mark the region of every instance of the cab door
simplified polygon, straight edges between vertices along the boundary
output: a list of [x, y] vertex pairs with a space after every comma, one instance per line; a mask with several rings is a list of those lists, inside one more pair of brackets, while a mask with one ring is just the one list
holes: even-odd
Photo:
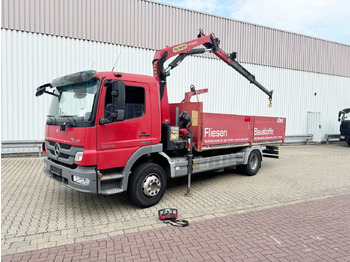
[[100, 118], [111, 119], [110, 116], [112, 108], [112, 89], [111, 85], [102, 85], [102, 91], [99, 105], [97, 127], [97, 153], [98, 169], [105, 169], [125, 166], [126, 163], [132, 154], [140, 147], [151, 144], [151, 118], [149, 85], [146, 83], [129, 81], [125, 81], [125, 98], [124, 119], [119, 121], [114, 119], [109, 123], [101, 123]]

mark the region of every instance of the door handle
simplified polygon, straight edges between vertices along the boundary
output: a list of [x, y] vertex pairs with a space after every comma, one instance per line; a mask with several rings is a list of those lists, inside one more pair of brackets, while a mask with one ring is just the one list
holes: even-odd
[[152, 135], [149, 133], [142, 132], [144, 133], [139, 134], [139, 137], [146, 137]]

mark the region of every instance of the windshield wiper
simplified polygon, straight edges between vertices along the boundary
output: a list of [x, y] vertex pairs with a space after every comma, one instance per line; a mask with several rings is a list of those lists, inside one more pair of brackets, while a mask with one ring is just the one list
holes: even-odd
[[47, 116], [50, 120], [51, 122], [48, 124], [52, 125], [56, 125], [57, 124], [57, 120], [54, 115], [47, 115]]
[[[68, 118], [66, 119], [69, 121], [72, 126], [72, 127], [76, 127], [77, 125], [76, 126], [76, 121], [73, 117], [77, 116], [78, 115], [61, 115], [60, 117]], [[73, 122], [71, 121], [72, 119], [73, 121]]]

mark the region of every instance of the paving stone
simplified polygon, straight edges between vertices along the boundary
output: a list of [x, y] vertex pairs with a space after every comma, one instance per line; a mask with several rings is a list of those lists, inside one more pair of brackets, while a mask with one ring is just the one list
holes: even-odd
[[55, 241], [50, 241], [52, 242], [47, 242], [38, 244], [38, 249], [49, 248], [49, 247], [53, 247], [57, 246], [57, 242]]
[[[97, 240], [101, 236], [112, 236], [124, 234], [136, 228], [142, 232], [151, 228], [159, 230], [165, 226], [157, 220], [157, 210], [166, 207], [174, 207], [179, 209], [180, 215], [192, 222], [199, 221], [198, 223], [214, 217], [218, 218], [239, 213], [245, 214], [247, 212], [298, 203], [316, 199], [326, 199], [334, 196], [343, 195], [350, 192], [350, 178], [349, 174], [350, 166], [350, 150], [344, 143], [328, 145], [290, 146], [280, 146], [280, 159], [264, 159], [260, 173], [253, 177], [246, 177], [239, 174], [234, 170], [229, 172], [207, 173], [193, 176], [192, 197], [184, 197], [187, 185], [187, 178], [181, 178], [169, 182], [168, 188], [161, 202], [155, 206], [147, 209], [138, 209], [131, 205], [125, 194], [113, 196], [99, 196], [81, 193], [62, 186], [47, 178], [42, 171], [43, 163], [41, 158], [2, 158], [2, 171], [1, 196], [2, 206], [1, 237], [2, 241], [10, 240], [14, 242], [18, 241], [29, 240], [28, 247], [32, 250], [38, 249], [40, 244], [50, 241], [49, 237], [59, 246], [75, 239], [84, 240], [85, 235]], [[9, 245], [2, 244], [2, 254], [11, 254], [17, 252], [17, 248], [13, 248]], [[14, 178], [13, 173], [18, 174]], [[89, 233], [81, 235], [85, 231]]]
[[24, 241], [25, 240], [21, 241], [16, 241], [11, 243], [10, 246], [12, 248], [26, 247], [27, 246], [30, 244], [30, 240]]

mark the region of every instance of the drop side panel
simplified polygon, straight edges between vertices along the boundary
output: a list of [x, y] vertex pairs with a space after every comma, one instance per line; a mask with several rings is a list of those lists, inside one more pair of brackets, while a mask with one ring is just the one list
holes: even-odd
[[266, 117], [256, 116], [258, 117], [254, 117], [254, 125], [253, 134], [254, 140], [252, 142], [257, 143], [280, 140], [284, 141], [285, 137], [286, 118], [270, 117]]
[[221, 148], [242, 146], [246, 146], [250, 144], [251, 138], [251, 117], [247, 116], [235, 115], [221, 114], [207, 113], [203, 113], [203, 125], [202, 132], [203, 130], [202, 146], [202, 150], [213, 148]]
[[284, 141], [285, 137], [286, 118], [251, 116], [237, 115], [208, 113], [203, 113], [203, 107], [202, 102], [197, 102], [195, 103], [186, 103], [170, 104], [171, 125], [175, 125], [176, 107], [179, 107], [179, 115], [182, 111], [186, 111], [191, 115], [193, 122], [190, 128], [194, 135], [195, 150], [199, 152], [206, 150], [223, 148], [252, 146], [254, 144], [258, 144], [279, 143]]

